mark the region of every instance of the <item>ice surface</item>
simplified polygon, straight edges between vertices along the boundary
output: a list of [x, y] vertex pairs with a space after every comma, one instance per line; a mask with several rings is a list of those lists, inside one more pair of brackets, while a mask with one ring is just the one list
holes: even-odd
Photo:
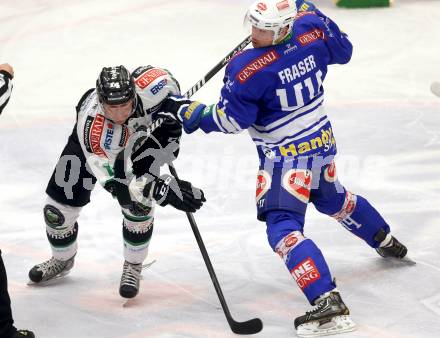
[[[16, 70], [13, 95], [0, 120], [0, 245], [7, 268], [14, 315], [18, 327], [33, 329], [40, 338], [232, 337], [185, 215], [169, 208], [157, 208], [156, 226], [148, 260], [158, 260], [144, 274], [139, 296], [126, 308], [117, 292], [122, 265], [121, 215], [117, 203], [99, 186], [80, 216], [79, 249], [75, 267], [67, 278], [47, 287], [26, 286], [28, 268], [50, 256], [42, 213], [47, 182], [75, 121], [74, 106], [85, 91], [93, 86], [100, 69], [107, 65], [123, 64], [130, 68], [150, 64], [166, 67], [174, 73], [184, 89], [189, 88], [247, 34], [242, 28], [242, 19], [249, 0], [180, 0], [158, 1], [136, 0], [0, 0], [0, 62], [10, 62]], [[341, 182], [351, 190], [368, 198], [392, 226], [393, 234], [408, 246], [410, 255], [419, 263], [413, 267], [385, 262], [370, 248], [331, 219], [320, 214], [311, 206], [307, 215], [305, 231], [321, 248], [338, 282], [338, 286], [359, 328], [344, 337], [439, 337], [440, 327], [440, 100], [429, 91], [430, 83], [440, 80], [439, 54], [440, 50], [440, 0], [397, 0], [395, 7], [369, 10], [345, 10], [334, 7], [331, 1], [316, 1], [350, 36], [355, 48], [353, 58], [349, 65], [331, 67], [326, 82], [326, 109], [332, 121], [339, 149], [337, 165]], [[209, 202], [195, 216], [234, 319], [242, 321], [258, 316], [264, 321], [264, 330], [255, 337], [294, 337], [293, 319], [310, 307], [281, 261], [271, 250], [267, 243], [264, 224], [255, 219], [254, 193], [257, 159], [253, 144], [246, 133], [236, 136], [195, 134], [184, 137], [180, 158], [176, 164], [179, 174], [205, 190]], [[218, 75], [194, 97], [212, 104], [218, 97], [222, 76]]]

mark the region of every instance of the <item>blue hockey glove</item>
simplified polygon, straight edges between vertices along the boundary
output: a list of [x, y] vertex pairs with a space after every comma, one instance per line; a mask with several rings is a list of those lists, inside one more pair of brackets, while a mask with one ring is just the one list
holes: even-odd
[[203, 115], [203, 112], [206, 107], [206, 105], [196, 101], [192, 101], [182, 96], [176, 96], [172, 95], [165, 99], [161, 107], [163, 111], [157, 115], [165, 117], [171, 117], [178, 121], [180, 121], [183, 125], [185, 132], [189, 134], [197, 130]]

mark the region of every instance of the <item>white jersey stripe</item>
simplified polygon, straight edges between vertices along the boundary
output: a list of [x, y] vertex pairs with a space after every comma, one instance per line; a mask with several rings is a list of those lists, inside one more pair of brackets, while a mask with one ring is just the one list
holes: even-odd
[[325, 116], [318, 121], [311, 125], [307, 128], [291, 136], [286, 137], [276, 142], [271, 142], [272, 140], [268, 138], [255, 138], [251, 136], [254, 142], [258, 146], [267, 146], [272, 147], [277, 146], [281, 146], [305, 137], [314, 133], [320, 130], [323, 126], [329, 122], [327, 116]]
[[285, 123], [301, 114], [313, 109], [318, 106], [322, 104], [324, 99], [323, 94], [318, 95], [313, 102], [299, 109], [294, 111], [290, 114], [282, 118], [277, 120], [266, 126], [255, 125], [251, 126], [257, 131], [260, 132], [265, 132], [275, 128]]
[[281, 143], [286, 136], [287, 135], [294, 135], [306, 130], [318, 122], [322, 121], [323, 117], [327, 117], [321, 104], [316, 109], [309, 112], [292, 120], [288, 123], [275, 129], [268, 133], [259, 132], [252, 128], [249, 128], [249, 132], [252, 138], [265, 140], [265, 142], [276, 144]]

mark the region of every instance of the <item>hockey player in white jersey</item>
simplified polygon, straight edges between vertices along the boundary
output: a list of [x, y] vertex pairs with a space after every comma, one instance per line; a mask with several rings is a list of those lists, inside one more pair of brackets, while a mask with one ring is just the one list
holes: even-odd
[[132, 170], [117, 171], [117, 156], [127, 145], [131, 144], [131, 138], [150, 126], [152, 120], [162, 101], [167, 95], [180, 93], [179, 85], [169, 72], [163, 69], [150, 66], [137, 68], [131, 75], [123, 66], [103, 68], [96, 83], [96, 87], [87, 91], [80, 100], [76, 108], [77, 114], [77, 122], [46, 189], [47, 199], [44, 210], [47, 237], [52, 249], [52, 258], [33, 267], [29, 272], [30, 279], [35, 283], [41, 283], [67, 274], [72, 269], [77, 249], [78, 218], [82, 207], [89, 203], [91, 191], [97, 181], [119, 201], [123, 217], [124, 263], [119, 292], [122, 297], [131, 298], [137, 296], [143, 261], [146, 259], [153, 228], [155, 203], [164, 206], [169, 204], [178, 209], [188, 212], [195, 212], [205, 201], [202, 191], [191, 186], [189, 182], [178, 180], [169, 175], [160, 175], [160, 167], [178, 155], [181, 126], [177, 123], [167, 123], [156, 129], [153, 133], [132, 156], [133, 163]]

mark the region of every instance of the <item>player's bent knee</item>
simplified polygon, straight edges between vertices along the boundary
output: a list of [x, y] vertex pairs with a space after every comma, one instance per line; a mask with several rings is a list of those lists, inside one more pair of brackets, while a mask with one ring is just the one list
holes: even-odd
[[47, 236], [53, 247], [63, 247], [72, 243], [76, 240], [78, 231], [78, 225], [77, 220], [82, 207], [72, 207], [61, 204], [49, 197], [48, 198], [43, 210], [46, 227]]

